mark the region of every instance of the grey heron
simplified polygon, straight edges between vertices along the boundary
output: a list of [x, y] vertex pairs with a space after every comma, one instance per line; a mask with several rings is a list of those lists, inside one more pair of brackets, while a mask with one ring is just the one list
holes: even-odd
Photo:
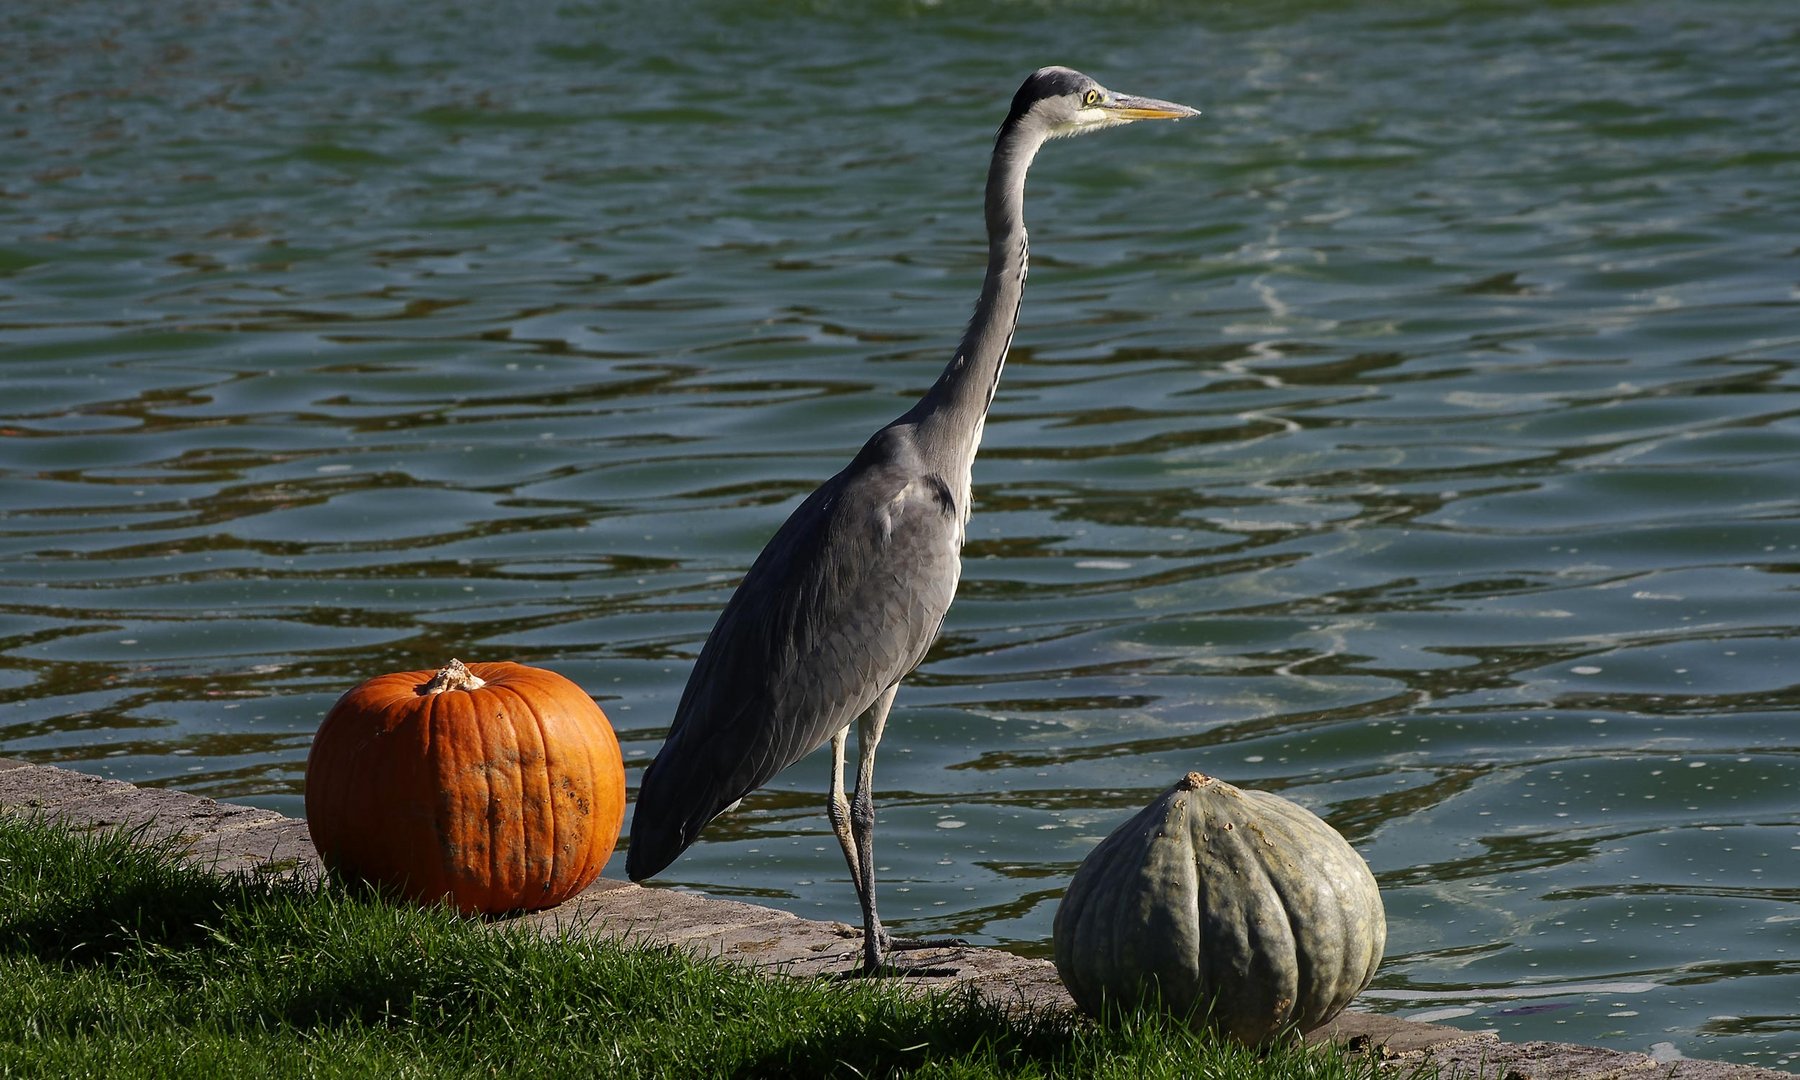
[[[873, 761], [900, 681], [917, 666], [936, 637], [959, 584], [961, 550], [971, 506], [971, 468], [1017, 323], [1027, 265], [1023, 202], [1026, 172], [1045, 141], [1137, 121], [1197, 115], [1185, 105], [1113, 92], [1068, 67], [1045, 67], [1024, 80], [996, 137], [984, 193], [989, 260], [980, 296], [954, 357], [917, 403], [870, 438], [851, 462], [804, 500], [769, 541], [731, 597], [702, 648], [661, 749], [642, 777], [632, 823], [626, 871], [633, 881], [655, 876], [694, 842], [704, 825], [828, 740], [834, 757], [827, 814], [850, 869], [862, 912], [864, 971], [878, 971], [890, 942], [876, 914]], [[846, 735], [853, 720], [859, 728], [855, 792], [845, 797]]]

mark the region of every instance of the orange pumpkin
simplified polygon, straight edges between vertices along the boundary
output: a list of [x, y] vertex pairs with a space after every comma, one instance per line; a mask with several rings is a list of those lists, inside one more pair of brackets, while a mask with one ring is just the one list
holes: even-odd
[[580, 687], [557, 673], [513, 663], [464, 664], [453, 659], [444, 669], [380, 675], [350, 690], [331, 708], [315, 739], [307, 761], [305, 807], [314, 842], [328, 868], [392, 888], [419, 902], [447, 901], [468, 915], [551, 907], [577, 894], [597, 877], [616, 845], [624, 813], [625, 785], [620, 746], [603, 712]]

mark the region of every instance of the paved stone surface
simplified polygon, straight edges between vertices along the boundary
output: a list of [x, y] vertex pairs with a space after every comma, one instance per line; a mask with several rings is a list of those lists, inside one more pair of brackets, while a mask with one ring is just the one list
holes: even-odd
[[[170, 842], [189, 859], [215, 870], [263, 875], [293, 872], [316, 881], [324, 872], [302, 821], [175, 791], [140, 788], [60, 769], [0, 758], [0, 812], [35, 813], [72, 829], [124, 828], [137, 830], [146, 842]], [[860, 963], [860, 930], [841, 923], [815, 921], [756, 905], [604, 879], [560, 907], [507, 920], [548, 935], [594, 936], [650, 946], [667, 946], [777, 974], [805, 977], [847, 974]], [[1777, 1080], [1794, 1074], [1708, 1061], [1659, 1062], [1646, 1055], [1549, 1042], [1506, 1043], [1490, 1032], [1475, 1032], [1352, 1010], [1307, 1037], [1313, 1043], [1337, 1040], [1389, 1063], [1402, 1075], [1421, 1064], [1436, 1065], [1444, 1080]], [[895, 963], [913, 972], [900, 984], [917, 993], [966, 988], [1008, 1010], [1074, 1009], [1050, 962], [983, 948], [955, 946], [898, 952]]]
[[1718, 1062], [1684, 1059], [1665, 1062], [1640, 1053], [1627, 1053], [1577, 1045], [1548, 1042], [1508, 1043], [1496, 1040], [1435, 1047], [1429, 1051], [1430, 1060], [1439, 1067], [1441, 1080], [1792, 1080], [1792, 1074], [1762, 1068]]
[[1353, 1048], [1374, 1054], [1386, 1060], [1394, 1059], [1466, 1043], [1476, 1043], [1491, 1046], [1498, 1042], [1496, 1034], [1490, 1031], [1468, 1031], [1441, 1025], [1418, 1022], [1383, 1014], [1368, 1013], [1352, 1010], [1341, 1014], [1331, 1022], [1307, 1034], [1308, 1042], [1342, 1040]]
[[1650, 1075], [1669, 1080], [1791, 1080], [1795, 1074], [1766, 1068], [1752, 1067], [1714, 1061], [1690, 1059], [1680, 1059], [1662, 1066], [1667, 1072], [1656, 1072]]
[[1463, 1043], [1435, 1049], [1430, 1056], [1440, 1068], [1442, 1080], [1471, 1079], [1490, 1080], [1648, 1080], [1661, 1074], [1655, 1071], [1664, 1067], [1642, 1053], [1624, 1053], [1583, 1046], [1545, 1042], [1505, 1043], [1495, 1040], [1487, 1043]]

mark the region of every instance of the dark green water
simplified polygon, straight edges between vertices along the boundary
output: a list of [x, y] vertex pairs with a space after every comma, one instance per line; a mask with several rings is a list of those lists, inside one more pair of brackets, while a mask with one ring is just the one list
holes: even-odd
[[[962, 592], [939, 646], [902, 691], [879, 768], [883, 909], [897, 927], [1045, 952], [1059, 887], [1096, 839], [1189, 768], [1288, 794], [1339, 825], [1378, 871], [1393, 926], [1373, 1005], [1501, 1033], [1800, 1068], [1800, 228], [1800, 17], [1788, 3], [1000, 5], [976, 13], [909, 7], [321, 3], [8, 4], [0, 29], [0, 753], [297, 812], [309, 735], [335, 695], [366, 676], [464, 657], [554, 666], [601, 698], [636, 770], [654, 751], [699, 645], [734, 581], [793, 504], [935, 377], [967, 316], [983, 262], [977, 200], [992, 130], [1020, 77], [1050, 61], [1205, 109], [1204, 118], [1047, 147], [1030, 187], [1034, 266], [1018, 341], [985, 435]], [[672, 868], [668, 882], [840, 919], [856, 910], [822, 807], [826, 759], [795, 766]]]

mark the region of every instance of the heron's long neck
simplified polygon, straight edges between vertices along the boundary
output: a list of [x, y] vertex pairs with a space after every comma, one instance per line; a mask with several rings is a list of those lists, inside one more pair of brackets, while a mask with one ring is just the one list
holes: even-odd
[[939, 378], [903, 420], [915, 423], [917, 435], [929, 452], [929, 460], [942, 462], [955, 473], [945, 478], [967, 490], [967, 478], [1017, 322], [1027, 265], [1027, 238], [1023, 217], [1025, 174], [1043, 139], [1017, 125], [1004, 129], [997, 140], [987, 180], [985, 206], [989, 250], [986, 275], [975, 311], [956, 353]]

